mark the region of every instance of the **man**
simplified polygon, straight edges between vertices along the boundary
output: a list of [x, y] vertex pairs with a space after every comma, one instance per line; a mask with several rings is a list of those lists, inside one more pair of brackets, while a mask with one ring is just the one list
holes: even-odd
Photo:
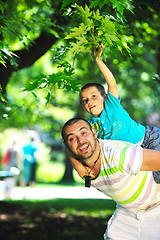
[[94, 129], [92, 129], [88, 122], [83, 119], [78, 119], [74, 118], [66, 122], [62, 130], [62, 137], [67, 150], [71, 152], [74, 156], [86, 166], [86, 170], [87, 180], [90, 175], [92, 176], [91, 185], [112, 198], [117, 204], [116, 211], [110, 220], [103, 239], [122, 240], [160, 240], [160, 185], [155, 183], [153, 179], [152, 171], [160, 171], [160, 152], [147, 149], [143, 149], [138, 145], [134, 145], [126, 142], [114, 140], [105, 140], [97, 139], [96, 133]]

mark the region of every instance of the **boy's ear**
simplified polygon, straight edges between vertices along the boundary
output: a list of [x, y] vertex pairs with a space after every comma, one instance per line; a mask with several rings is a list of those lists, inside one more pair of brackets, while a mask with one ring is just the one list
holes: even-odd
[[105, 93], [104, 96], [105, 99], [107, 97], [107, 93]]

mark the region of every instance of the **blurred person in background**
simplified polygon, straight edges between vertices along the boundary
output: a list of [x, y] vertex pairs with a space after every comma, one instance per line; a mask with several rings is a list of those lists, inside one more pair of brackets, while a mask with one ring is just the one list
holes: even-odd
[[37, 164], [37, 160], [35, 156], [35, 153], [38, 149], [38, 145], [35, 141], [34, 137], [31, 137], [30, 141], [23, 147], [23, 158], [24, 158], [22, 170], [21, 182], [21, 186], [24, 187], [29, 185], [29, 186], [33, 187], [35, 185], [36, 181], [36, 176]]
[[22, 152], [20, 148], [18, 146], [16, 140], [13, 140], [13, 141], [11, 145], [4, 154], [2, 159], [1, 161], [2, 165], [2, 169], [6, 175], [8, 177], [4, 178], [4, 192], [5, 198], [12, 198], [12, 192], [14, 188], [17, 184], [17, 180], [19, 173], [20, 175], [20, 170], [22, 163]]

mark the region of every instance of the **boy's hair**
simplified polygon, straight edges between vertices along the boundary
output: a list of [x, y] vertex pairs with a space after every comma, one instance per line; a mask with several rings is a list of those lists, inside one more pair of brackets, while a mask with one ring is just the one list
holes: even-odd
[[100, 93], [103, 98], [106, 94], [105, 89], [101, 84], [97, 83], [88, 83], [83, 86], [82, 87], [80, 92], [80, 96], [81, 98], [81, 94], [83, 90], [88, 88], [91, 87], [96, 87], [97, 89]]
[[63, 125], [61, 133], [62, 138], [65, 143], [66, 141], [66, 136], [65, 131], [67, 126], [70, 126], [81, 120], [82, 120], [87, 123], [90, 129], [92, 130], [92, 128], [88, 121], [84, 120], [86, 119], [80, 118], [73, 118], [69, 120]]

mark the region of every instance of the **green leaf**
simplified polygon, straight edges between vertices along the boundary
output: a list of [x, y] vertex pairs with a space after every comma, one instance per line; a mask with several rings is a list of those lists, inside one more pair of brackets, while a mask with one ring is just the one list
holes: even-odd
[[70, 50], [68, 51], [69, 55], [74, 55], [79, 52], [83, 52], [83, 53], [87, 52], [91, 52], [90, 48], [89, 48], [82, 44], [83, 43], [79, 41], [75, 43], [71, 42], [71, 46], [72, 46]]
[[102, 21], [102, 29], [106, 31], [107, 33], [111, 34], [115, 34], [116, 30], [115, 25], [114, 23], [110, 21], [110, 17], [105, 17], [107, 18], [103, 18]]
[[35, 99], [38, 99], [37, 95], [33, 92], [30, 93], [34, 96]]
[[103, 18], [102, 17], [100, 14], [99, 9], [95, 12], [93, 12], [93, 17], [95, 20], [99, 21]]
[[120, 41], [119, 40], [117, 36], [116, 35], [106, 34], [105, 33], [105, 37], [107, 41], [116, 42]]
[[75, 27], [70, 30], [73, 31], [64, 38], [67, 39], [74, 38], [80, 35], [84, 35], [86, 33], [87, 29], [87, 27], [83, 24], [85, 23], [81, 23], [79, 27]]
[[88, 18], [92, 16], [92, 12], [90, 12], [90, 8], [86, 5], [85, 4], [85, 9], [82, 8], [84, 7], [77, 5], [76, 4], [77, 9], [81, 12], [82, 18]]
[[3, 14], [4, 14], [5, 8], [5, 2], [4, 4], [1, 0], [0, 3], [0, 10], [2, 13]]
[[72, 1], [73, 0], [67, 0], [63, 1], [61, 8], [61, 10], [62, 10], [69, 5]]
[[3, 58], [0, 56], [0, 64], [1, 64], [6, 67], [7, 67], [5, 62]]
[[105, 0], [101, 1], [103, 0], [96, 0], [92, 1], [92, 2], [90, 6], [91, 8], [94, 7], [98, 6], [100, 9], [106, 4], [106, 1]]
[[49, 91], [46, 97], [46, 101], [45, 105], [46, 107], [49, 102], [51, 97], [51, 96], [50, 92]]

